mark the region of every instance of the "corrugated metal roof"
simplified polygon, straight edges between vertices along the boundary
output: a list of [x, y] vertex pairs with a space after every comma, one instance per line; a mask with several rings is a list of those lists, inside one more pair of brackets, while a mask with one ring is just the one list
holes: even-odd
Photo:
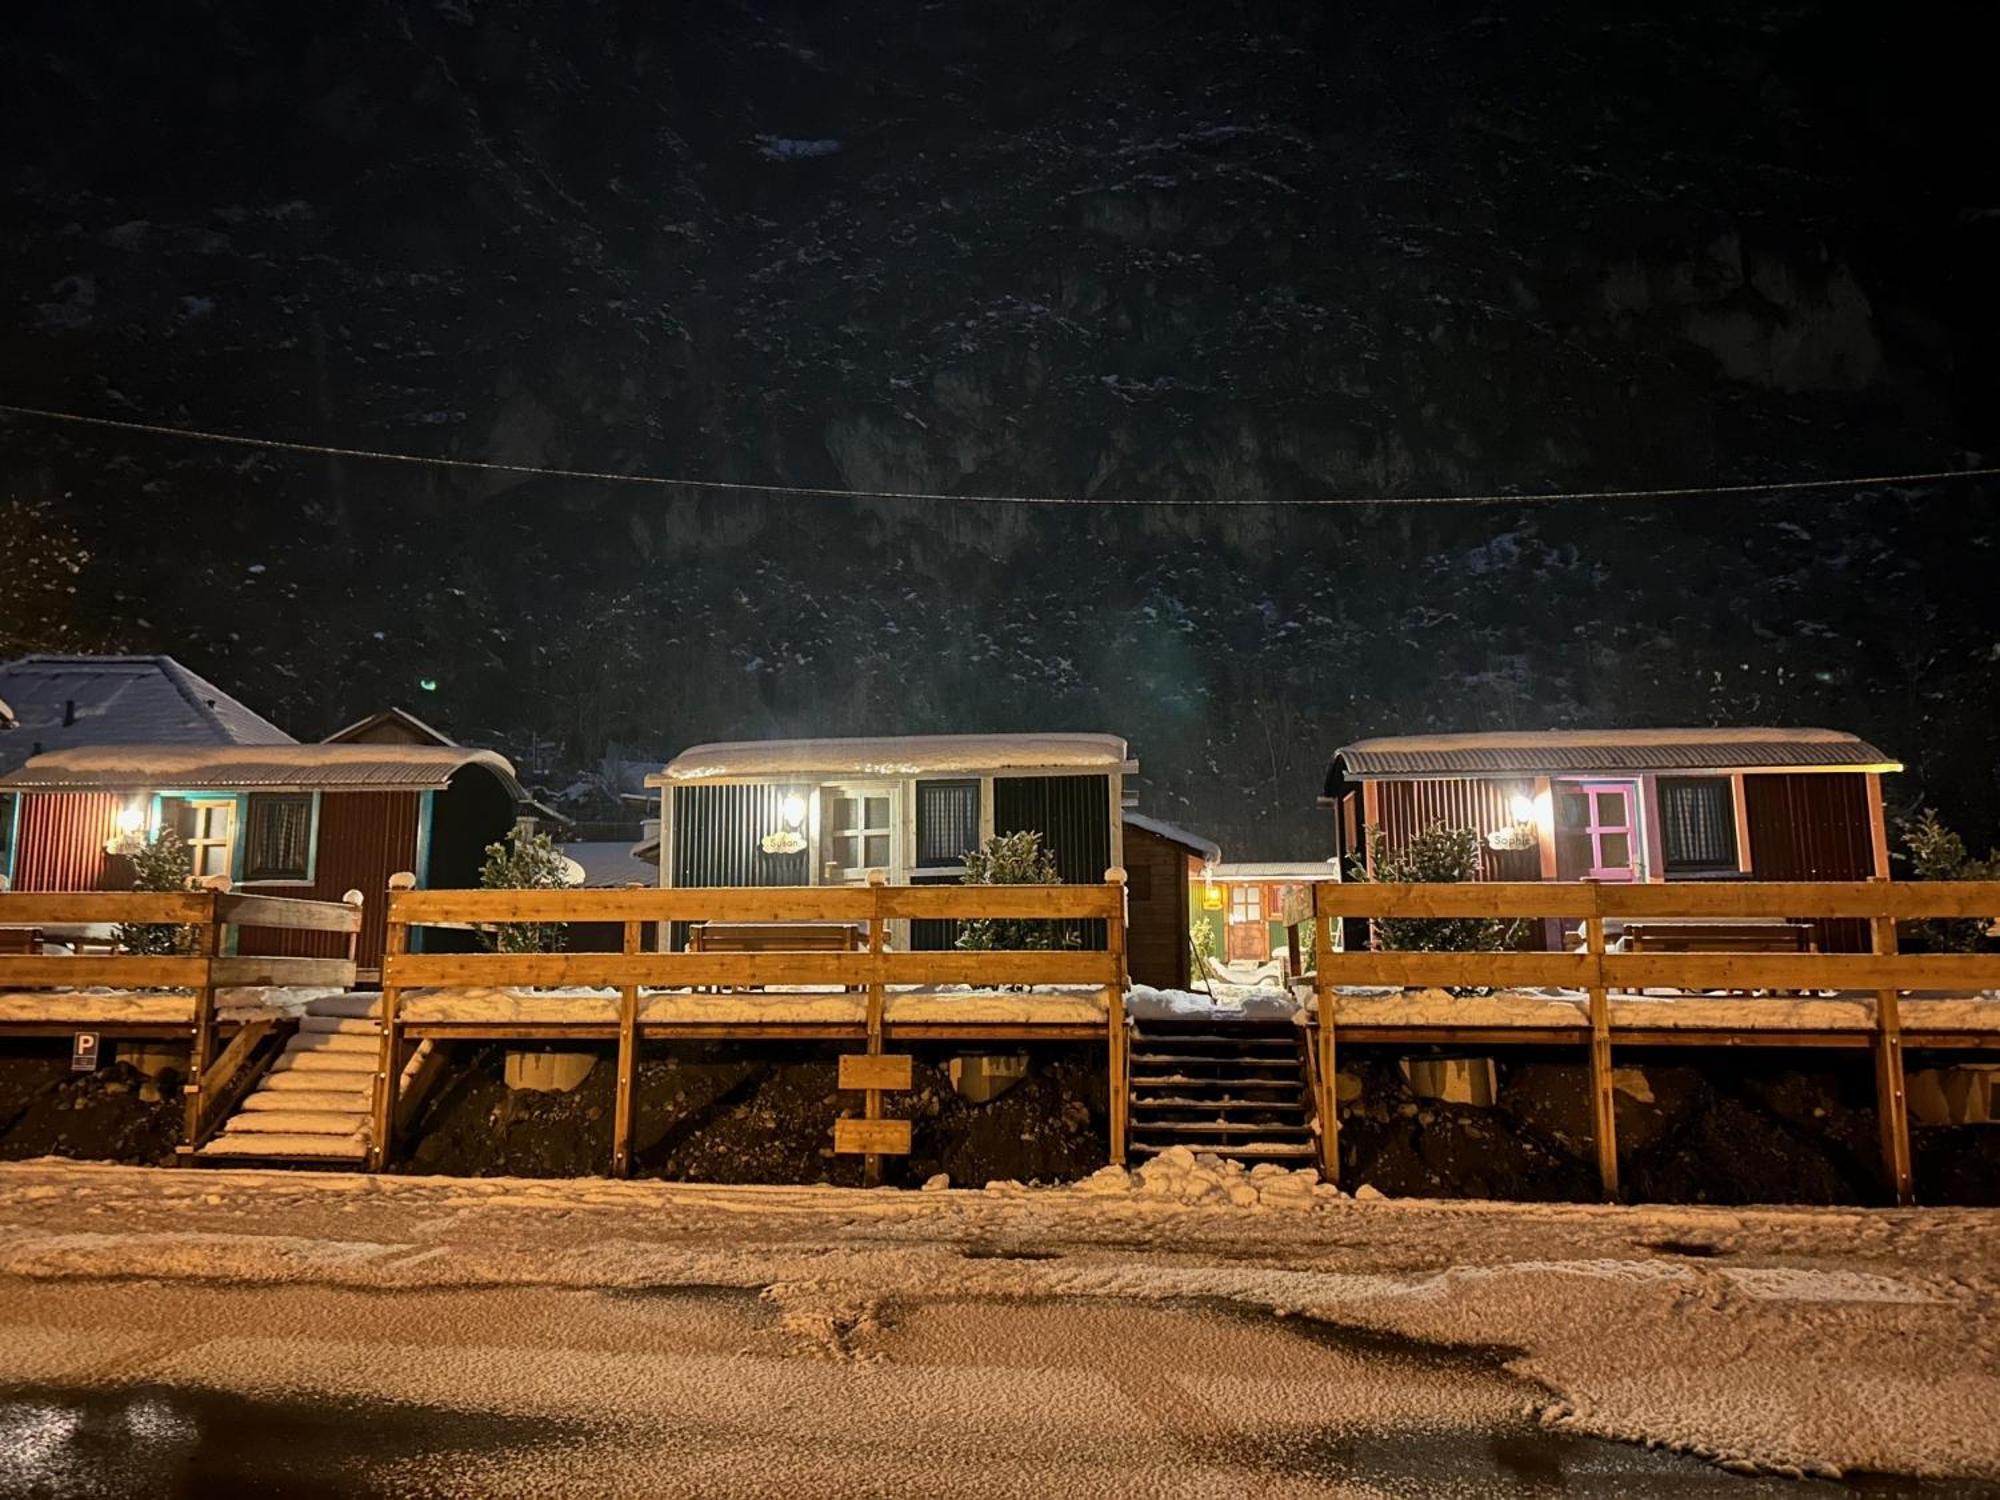
[[509, 762], [495, 752], [436, 746], [291, 744], [229, 747], [91, 746], [35, 757], [20, 769], [0, 778], [0, 789], [45, 792], [106, 791], [110, 792], [292, 790], [345, 791], [439, 790], [463, 767], [479, 765], [496, 774], [517, 802], [527, 799]]
[[684, 751], [659, 772], [646, 778], [648, 786], [731, 779], [758, 780], [785, 777], [886, 777], [1040, 769], [1114, 769], [1130, 765], [1125, 740], [1112, 735], [1080, 733], [1046, 733], [779, 740], [706, 744]]
[[1410, 736], [1370, 739], [1340, 748], [1328, 770], [1329, 792], [1343, 777], [1350, 779], [1640, 772], [1807, 769], [1900, 770], [1902, 765], [1852, 734], [1823, 728], [1749, 728], [1515, 732]]
[[1221, 847], [1213, 841], [1166, 821], [1127, 809], [1122, 814], [1122, 820], [1126, 825], [1146, 830], [1195, 854], [1211, 864], [1221, 859]]
[[11, 771], [36, 754], [80, 746], [114, 744], [187, 745], [290, 744], [293, 737], [169, 656], [81, 656], [35, 655], [0, 665], [0, 695], [9, 705], [15, 722], [0, 730], [0, 773]]

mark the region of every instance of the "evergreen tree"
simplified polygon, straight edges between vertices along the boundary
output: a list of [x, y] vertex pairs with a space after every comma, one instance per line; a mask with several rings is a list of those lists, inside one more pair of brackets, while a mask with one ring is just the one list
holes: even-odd
[[[178, 892], [186, 890], [191, 872], [190, 852], [175, 829], [163, 828], [133, 854], [134, 890], [149, 892]], [[114, 938], [121, 949], [132, 954], [173, 955], [193, 952], [192, 930], [186, 926], [163, 924], [119, 924], [115, 929]]]
[[[547, 834], [515, 828], [502, 840], [486, 846], [480, 885], [487, 889], [566, 889], [566, 860]], [[488, 948], [503, 953], [543, 953], [559, 951], [565, 943], [565, 925], [560, 923], [508, 923], [480, 936]]]
[[[1062, 883], [1052, 852], [1042, 847], [1040, 834], [1031, 830], [994, 837], [964, 855], [964, 885], [1050, 885]], [[977, 918], [960, 923], [956, 946], [967, 950], [1010, 950], [1078, 947], [1081, 938], [1074, 923], [1047, 919]]]

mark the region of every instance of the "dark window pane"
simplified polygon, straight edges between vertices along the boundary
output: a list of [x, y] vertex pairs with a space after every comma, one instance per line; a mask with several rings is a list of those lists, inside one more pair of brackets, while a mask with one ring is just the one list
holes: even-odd
[[310, 842], [312, 799], [309, 795], [276, 795], [254, 794], [248, 798], [248, 821], [245, 836], [245, 881], [278, 880], [304, 881], [310, 878]]
[[1664, 865], [1668, 875], [1735, 871], [1737, 867], [1736, 835], [1732, 786], [1727, 777], [1663, 778], [1658, 785]]
[[917, 815], [917, 867], [934, 868], [961, 864], [964, 855], [979, 844], [979, 784], [976, 780], [922, 781], [916, 785]]

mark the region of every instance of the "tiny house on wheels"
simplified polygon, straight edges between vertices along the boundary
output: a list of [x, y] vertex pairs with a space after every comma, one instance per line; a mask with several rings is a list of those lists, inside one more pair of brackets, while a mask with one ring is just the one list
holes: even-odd
[[[187, 844], [195, 877], [226, 876], [235, 887], [260, 893], [337, 901], [352, 888], [366, 899], [356, 958], [363, 971], [379, 970], [385, 939], [385, 897], [391, 874], [413, 870], [424, 887], [477, 886], [486, 845], [507, 835], [526, 796], [509, 763], [496, 753], [442, 745], [350, 743], [194, 747], [142, 745], [78, 748], [37, 756], [0, 780], [18, 804], [11, 875], [15, 889], [41, 891], [129, 889], [133, 882], [131, 857], [158, 829], [173, 828]], [[247, 930], [241, 952], [344, 957], [346, 940], [338, 934]]]
[[[893, 884], [951, 883], [962, 879], [964, 855], [992, 836], [1030, 830], [1040, 833], [1064, 883], [1095, 884], [1123, 860], [1123, 780], [1137, 769], [1122, 738], [1104, 734], [1050, 733], [782, 740], [697, 745], [646, 779], [661, 795], [662, 886], [805, 886], [859, 884], [879, 870]], [[913, 949], [950, 947], [952, 923], [917, 921], [903, 938]]]
[[[1890, 876], [1881, 779], [1902, 765], [1852, 734], [1825, 729], [1756, 727], [1446, 734], [1369, 739], [1340, 748], [1329, 766], [1321, 804], [1334, 810], [1336, 859], [1367, 858], [1367, 830], [1380, 830], [1392, 849], [1434, 823], [1471, 829], [1481, 837], [1481, 879], [1500, 881], [1866, 880]], [[1859, 952], [1868, 946], [1864, 923], [1816, 923], [1821, 949]]]

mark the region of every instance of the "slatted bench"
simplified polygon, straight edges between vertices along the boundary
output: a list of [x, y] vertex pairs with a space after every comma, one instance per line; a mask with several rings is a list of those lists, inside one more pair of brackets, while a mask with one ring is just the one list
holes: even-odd
[[690, 937], [690, 951], [711, 953], [856, 952], [863, 948], [862, 930], [852, 923], [717, 922], [694, 924]]
[[1815, 952], [1812, 926], [1799, 921], [1675, 921], [1627, 921], [1622, 925], [1623, 949], [1629, 953], [1772, 953], [1798, 954]]
[[17, 955], [38, 956], [41, 952], [42, 937], [39, 929], [20, 927], [0, 927], [0, 955]]

